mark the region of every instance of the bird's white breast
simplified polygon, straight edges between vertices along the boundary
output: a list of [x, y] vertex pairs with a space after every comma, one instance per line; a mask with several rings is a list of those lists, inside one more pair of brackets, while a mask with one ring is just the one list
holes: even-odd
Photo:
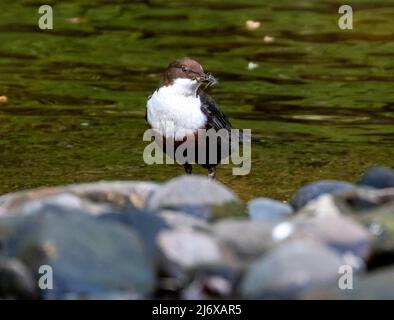
[[201, 102], [199, 96], [195, 96], [198, 85], [196, 81], [188, 79], [176, 79], [172, 85], [161, 87], [153, 93], [147, 103], [147, 119], [151, 127], [167, 138], [171, 138], [175, 137], [176, 140], [182, 140], [185, 136], [194, 134], [200, 128], [204, 127], [207, 120], [205, 115], [201, 110]]

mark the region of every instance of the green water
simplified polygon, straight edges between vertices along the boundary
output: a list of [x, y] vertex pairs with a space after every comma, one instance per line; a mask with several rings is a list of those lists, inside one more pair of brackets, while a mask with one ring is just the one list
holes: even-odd
[[[0, 103], [0, 193], [35, 187], [100, 180], [137, 179], [162, 181], [182, 173], [183, 168], [172, 165], [146, 165], [141, 158], [145, 145], [141, 136], [147, 127], [144, 118], [146, 98], [156, 88], [161, 73], [171, 60], [183, 56], [193, 56], [221, 81], [211, 92], [236, 128], [249, 128], [262, 141], [253, 145], [252, 172], [246, 176], [231, 176], [231, 165], [220, 166], [217, 177], [246, 200], [256, 196], [267, 196], [287, 200], [297, 187], [307, 182], [323, 178], [355, 180], [367, 167], [378, 164], [394, 166], [394, 4], [393, 0], [363, 1], [347, 1], [354, 9], [354, 30], [338, 29], [338, 8], [343, 1], [243, 1], [239, 0], [161, 1], [82, 0], [68, 1], [43, 1], [54, 8], [54, 31], [41, 31], [38, 27], [38, 8], [43, 2], [36, 0], [0, 0], [0, 94], [8, 97], [8, 103]], [[245, 29], [245, 20], [261, 20], [261, 27], [253, 32]], [[262, 38], [267, 35], [275, 38], [274, 43], [264, 43]], [[248, 70], [248, 62], [258, 63], [258, 69]], [[204, 170], [197, 168], [194, 172], [206, 174]], [[190, 6], [198, 3], [198, 8]]]

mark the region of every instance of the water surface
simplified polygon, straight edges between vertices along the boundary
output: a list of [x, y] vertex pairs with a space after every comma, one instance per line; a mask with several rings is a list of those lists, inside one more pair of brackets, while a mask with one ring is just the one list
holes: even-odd
[[[282, 1], [200, 0], [198, 8], [192, 7], [197, 1], [114, 1], [104, 0], [46, 1], [54, 8], [54, 31], [41, 31], [37, 27], [39, 0], [2, 0], [0, 6], [0, 95], [8, 96], [8, 102], [0, 104], [0, 192], [4, 193], [33, 187], [102, 180], [127, 180], [138, 179], [162, 181], [182, 173], [182, 168], [172, 165], [147, 166], [141, 159], [145, 145], [141, 136], [147, 127], [144, 118], [146, 98], [156, 88], [161, 73], [171, 60], [183, 56], [193, 56], [220, 79], [220, 84], [211, 92], [237, 128], [249, 128], [260, 141], [253, 146], [252, 170], [249, 176], [231, 176], [231, 166], [221, 166], [218, 171], [218, 179], [237, 192], [244, 200], [258, 196], [268, 196], [287, 201], [299, 185], [318, 179], [342, 179], [354, 181], [367, 167], [379, 164], [394, 166], [394, 2], [386, 0], [374, 1], [350, 1], [354, 11], [354, 29], [343, 31], [337, 27], [339, 1]], [[245, 29], [245, 20], [261, 20], [261, 28], [252, 32]], [[258, 68], [249, 71], [247, 67], [249, 62], [258, 63]], [[274, 43], [264, 43], [264, 36], [274, 37]], [[194, 172], [206, 174], [203, 169], [196, 168]]]

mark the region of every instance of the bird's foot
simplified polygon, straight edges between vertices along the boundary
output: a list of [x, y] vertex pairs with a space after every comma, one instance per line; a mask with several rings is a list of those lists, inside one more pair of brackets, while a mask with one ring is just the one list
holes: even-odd
[[185, 163], [184, 165], [185, 173], [190, 175], [191, 173], [192, 175], [192, 165], [188, 163]]
[[210, 168], [209, 170], [208, 168], [208, 178], [211, 180], [215, 180], [216, 172], [214, 168]]

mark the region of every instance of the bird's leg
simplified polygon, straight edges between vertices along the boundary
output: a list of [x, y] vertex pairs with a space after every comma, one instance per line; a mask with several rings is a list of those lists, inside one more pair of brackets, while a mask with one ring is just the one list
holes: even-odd
[[212, 180], [216, 179], [215, 178], [216, 172], [216, 168], [214, 167], [209, 167], [208, 170], [208, 178]]
[[192, 174], [192, 165], [186, 162], [184, 165], [185, 173], [188, 174]]

